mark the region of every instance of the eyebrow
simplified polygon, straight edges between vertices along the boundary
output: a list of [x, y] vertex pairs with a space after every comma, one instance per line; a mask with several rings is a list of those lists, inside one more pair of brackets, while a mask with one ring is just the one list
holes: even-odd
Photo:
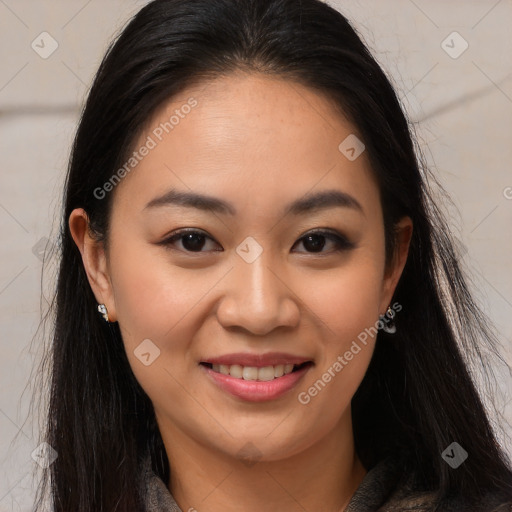
[[[352, 196], [345, 192], [335, 189], [331, 189], [313, 193], [309, 193], [287, 205], [284, 211], [284, 215], [303, 215], [312, 212], [337, 207], [350, 208], [358, 211], [364, 214], [364, 211], [360, 203]], [[183, 207], [195, 208], [200, 210], [211, 211], [221, 214], [237, 215], [236, 208], [231, 204], [225, 201], [215, 197], [202, 194], [171, 189], [163, 195], [155, 198], [146, 204], [143, 210], [151, 209], [159, 207], [175, 205]]]

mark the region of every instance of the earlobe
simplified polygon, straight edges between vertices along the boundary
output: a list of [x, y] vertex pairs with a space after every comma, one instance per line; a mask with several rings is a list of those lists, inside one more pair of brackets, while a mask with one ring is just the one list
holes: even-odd
[[406, 263], [409, 251], [410, 243], [412, 238], [413, 226], [412, 220], [408, 217], [404, 217], [398, 221], [395, 227], [396, 239], [396, 248], [393, 256], [388, 266], [384, 280], [383, 287], [382, 301], [380, 309], [381, 311], [386, 309], [391, 301], [397, 285]]
[[108, 309], [109, 320], [112, 322], [116, 321], [116, 317], [115, 306], [111, 282], [108, 270], [107, 260], [103, 243], [96, 240], [91, 234], [87, 212], [81, 208], [76, 208], [70, 215], [68, 223], [71, 235], [81, 254], [84, 267], [88, 280], [97, 302], [100, 304], [105, 304]]

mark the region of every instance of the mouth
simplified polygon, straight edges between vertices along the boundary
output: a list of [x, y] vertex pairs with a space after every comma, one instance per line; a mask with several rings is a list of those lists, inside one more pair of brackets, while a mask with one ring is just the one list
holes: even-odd
[[225, 364], [203, 361], [199, 365], [209, 380], [219, 389], [240, 400], [247, 402], [267, 402], [288, 396], [315, 364], [311, 361], [305, 361], [293, 363], [286, 363], [272, 364], [264, 363], [259, 360], [260, 366], [243, 366], [239, 364]]
[[275, 380], [281, 378], [286, 375], [297, 372], [309, 366], [313, 365], [313, 361], [305, 361], [298, 364], [290, 363], [261, 366], [245, 366], [238, 364], [217, 364], [206, 362], [201, 362], [200, 364], [216, 373], [231, 377], [231, 378], [249, 381], [261, 381], [266, 382]]
[[268, 352], [263, 354], [245, 353], [227, 354], [205, 358], [198, 365], [210, 382], [222, 391], [241, 400], [248, 402], [262, 402], [275, 400], [281, 398], [285, 399], [316, 363], [306, 357], [283, 352]]

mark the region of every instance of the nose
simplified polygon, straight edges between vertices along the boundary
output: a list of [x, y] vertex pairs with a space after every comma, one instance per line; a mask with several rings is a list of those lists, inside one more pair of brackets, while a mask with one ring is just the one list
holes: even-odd
[[298, 325], [300, 318], [300, 301], [293, 289], [293, 283], [285, 282], [279, 271], [279, 267], [272, 263], [266, 257], [266, 250], [253, 263], [247, 263], [236, 255], [235, 267], [228, 275], [225, 292], [217, 311], [217, 317], [220, 323], [226, 328], [238, 327], [256, 335], [265, 335], [280, 327], [294, 328]]

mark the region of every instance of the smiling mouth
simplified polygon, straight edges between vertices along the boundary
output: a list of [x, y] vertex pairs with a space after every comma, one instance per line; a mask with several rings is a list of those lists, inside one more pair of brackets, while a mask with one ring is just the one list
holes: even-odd
[[310, 360], [301, 364], [288, 364], [272, 365], [260, 367], [236, 365], [213, 364], [204, 362], [199, 363], [215, 372], [234, 378], [253, 381], [271, 381], [286, 375], [297, 371], [305, 367], [313, 364]]

